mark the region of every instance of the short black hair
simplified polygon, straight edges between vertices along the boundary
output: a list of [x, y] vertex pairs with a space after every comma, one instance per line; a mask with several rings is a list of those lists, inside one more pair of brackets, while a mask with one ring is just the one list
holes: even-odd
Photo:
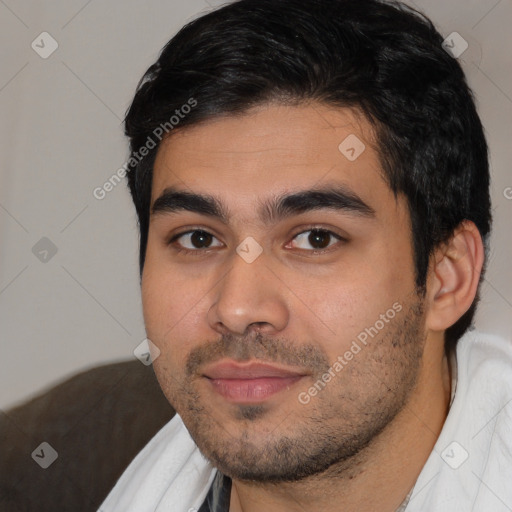
[[[188, 23], [168, 43], [140, 81], [125, 120], [125, 130], [132, 152], [155, 145], [144, 158], [129, 160], [128, 182], [138, 215], [140, 230], [140, 270], [142, 275], [148, 234], [152, 173], [162, 129], [167, 133], [217, 117], [242, 114], [252, 107], [269, 102], [292, 104], [316, 101], [335, 107], [357, 108], [373, 126], [377, 139], [383, 174], [393, 193], [406, 196], [411, 217], [417, 288], [424, 291], [430, 256], [435, 248], [449, 239], [458, 225], [466, 219], [475, 222], [486, 245], [491, 227], [491, 211], [487, 146], [472, 94], [459, 62], [443, 48], [443, 38], [427, 17], [400, 2], [372, 0], [238, 0]], [[479, 294], [470, 308], [445, 334], [446, 348], [451, 349], [471, 324]]]

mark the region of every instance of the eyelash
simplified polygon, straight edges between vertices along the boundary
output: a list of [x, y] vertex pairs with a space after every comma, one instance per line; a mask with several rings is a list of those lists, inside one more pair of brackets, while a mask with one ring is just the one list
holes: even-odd
[[[187, 255], [200, 256], [211, 249], [211, 247], [194, 249], [187, 249], [176, 245], [176, 241], [185, 235], [197, 232], [204, 233], [216, 238], [212, 233], [201, 228], [197, 228], [193, 229], [189, 229], [172, 236], [167, 245], [172, 245], [174, 250], [178, 254], [183, 254]], [[328, 229], [318, 226], [312, 225], [294, 234], [290, 239], [293, 240], [300, 235], [312, 231], [317, 231], [323, 234], [328, 234], [339, 242], [347, 242], [347, 239]], [[328, 253], [337, 244], [333, 244], [323, 249], [307, 250], [302, 248], [301, 250], [313, 255]]]

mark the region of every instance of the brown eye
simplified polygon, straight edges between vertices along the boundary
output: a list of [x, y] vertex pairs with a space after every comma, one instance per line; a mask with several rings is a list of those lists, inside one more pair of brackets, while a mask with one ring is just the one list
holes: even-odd
[[190, 242], [194, 247], [199, 248], [209, 247], [212, 242], [213, 238], [211, 234], [204, 231], [194, 231], [190, 237]]
[[328, 230], [322, 229], [311, 229], [298, 234], [294, 237], [293, 242], [294, 247], [296, 248], [313, 251], [320, 251], [331, 246], [343, 238]]
[[203, 230], [192, 230], [176, 235], [171, 239], [170, 243], [184, 249], [192, 251], [198, 251], [202, 249], [207, 249], [213, 247], [218, 247], [223, 246], [221, 242], [217, 240], [215, 236], [208, 232]]
[[308, 237], [308, 241], [311, 245], [313, 247], [317, 249], [322, 249], [327, 247], [332, 237], [332, 235], [326, 231], [315, 230], [311, 230], [311, 231]]

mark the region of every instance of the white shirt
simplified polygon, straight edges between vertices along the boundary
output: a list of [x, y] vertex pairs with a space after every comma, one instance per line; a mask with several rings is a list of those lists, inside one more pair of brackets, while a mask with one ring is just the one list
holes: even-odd
[[[456, 352], [456, 387], [452, 391], [453, 400], [444, 426], [432, 452], [418, 477], [405, 512], [512, 512], [512, 343], [497, 337], [472, 331], [465, 334], [458, 342]], [[163, 427], [130, 464], [100, 508], [98, 512], [195, 512], [200, 508], [216, 473], [215, 468], [202, 456], [180, 418], [177, 414], [170, 422]]]

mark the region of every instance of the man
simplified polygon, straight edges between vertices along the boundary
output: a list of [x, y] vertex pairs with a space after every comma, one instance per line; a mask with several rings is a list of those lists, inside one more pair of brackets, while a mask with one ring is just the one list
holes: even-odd
[[140, 221], [140, 262], [144, 317], [156, 374], [165, 396], [178, 413], [137, 456], [102, 506], [101, 511], [359, 511], [512, 511], [511, 349], [504, 341], [469, 331], [476, 304], [491, 223], [487, 147], [473, 101], [459, 63], [442, 47], [443, 39], [428, 20], [404, 5], [368, 0], [239, 0], [188, 24], [171, 40], [141, 81], [125, 122], [132, 152], [128, 180]]

